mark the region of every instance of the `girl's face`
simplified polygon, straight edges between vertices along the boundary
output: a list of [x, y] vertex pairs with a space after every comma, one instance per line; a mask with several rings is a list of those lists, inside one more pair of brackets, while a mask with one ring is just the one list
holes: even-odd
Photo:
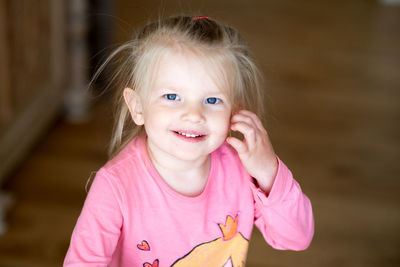
[[217, 86], [213, 79], [209, 74], [215, 66], [206, 67], [190, 55], [170, 52], [161, 57], [149, 97], [141, 100], [143, 113], [143, 120], [147, 136], [147, 143], [150, 154], [169, 158], [187, 161], [204, 160], [210, 153], [218, 148], [225, 140], [229, 131], [231, 111], [231, 104], [228, 97], [226, 88], [221, 88]]

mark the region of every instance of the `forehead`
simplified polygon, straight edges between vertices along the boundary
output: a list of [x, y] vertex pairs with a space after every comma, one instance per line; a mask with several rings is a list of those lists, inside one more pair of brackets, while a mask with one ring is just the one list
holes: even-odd
[[193, 51], [186, 49], [167, 49], [160, 57], [154, 69], [153, 85], [158, 86], [171, 86], [182, 87], [189, 86], [200, 89], [207, 89], [207, 91], [213, 91], [229, 95], [231, 87], [228, 79], [228, 75], [226, 65], [220, 56], [215, 53], [211, 54], [200, 51]]

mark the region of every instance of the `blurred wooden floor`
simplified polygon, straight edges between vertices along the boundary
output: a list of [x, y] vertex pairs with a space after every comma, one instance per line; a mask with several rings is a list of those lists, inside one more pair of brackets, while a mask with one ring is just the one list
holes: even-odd
[[[277, 152], [290, 168], [313, 204], [316, 222], [315, 237], [309, 249], [303, 252], [276, 251], [264, 243], [259, 233], [255, 232], [251, 243], [247, 267], [323, 266], [336, 267], [400, 266], [400, 47], [400, 7], [385, 7], [373, 1], [265, 1], [259, 0], [243, 1], [168, 1], [168, 5], [158, 9], [159, 1], [131, 1], [123, 0], [116, 7], [116, 38], [118, 42], [128, 40], [132, 26], [144, 23], [148, 16], [155, 17], [187, 10], [201, 10], [203, 14], [220, 19], [239, 29], [252, 46], [266, 77], [269, 97], [267, 103], [269, 114], [266, 124]], [[0, 266], [60, 266], [68, 246], [70, 235], [85, 198], [85, 184], [91, 172], [99, 168], [106, 160], [105, 153], [110, 131], [110, 112], [104, 100], [94, 109], [92, 119], [86, 124], [74, 125], [60, 119], [24, 163], [10, 179], [5, 189], [14, 194], [16, 202], [9, 215], [10, 232], [0, 237]]]

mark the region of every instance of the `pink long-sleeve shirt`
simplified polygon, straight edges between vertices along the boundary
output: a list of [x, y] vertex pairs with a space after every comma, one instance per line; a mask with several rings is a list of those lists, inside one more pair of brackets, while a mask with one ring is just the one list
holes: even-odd
[[211, 154], [211, 169], [204, 191], [198, 196], [190, 197], [179, 194], [167, 185], [157, 172], [151, 162], [146, 149], [145, 137], [138, 137], [131, 142], [113, 159], [97, 172], [72, 235], [69, 249], [64, 262], [64, 266], [211, 266], [244, 266], [249, 242], [254, 224], [259, 228], [267, 242], [274, 248], [281, 249], [301, 250], [307, 248], [311, 241], [314, 230], [314, 225], [311, 204], [285, 165], [278, 158], [279, 166], [273, 186], [268, 196], [255, 186], [252, 179], [242, 165], [234, 149], [225, 143]]

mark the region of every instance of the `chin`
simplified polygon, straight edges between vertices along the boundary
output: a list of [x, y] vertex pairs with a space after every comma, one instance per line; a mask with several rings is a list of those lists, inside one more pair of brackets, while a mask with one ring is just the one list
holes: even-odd
[[203, 157], [207, 157], [210, 153], [193, 153], [193, 151], [183, 152], [185, 151], [180, 151], [174, 155], [174, 157], [180, 160], [187, 161], [192, 161], [197, 160]]

